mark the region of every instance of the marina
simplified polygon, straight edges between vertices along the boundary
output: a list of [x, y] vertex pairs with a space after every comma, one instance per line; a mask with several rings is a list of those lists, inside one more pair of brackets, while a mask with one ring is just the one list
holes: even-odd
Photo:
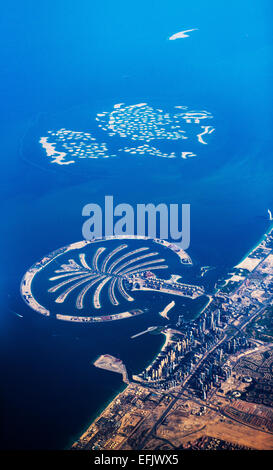
[[[164, 258], [158, 258], [158, 251], [150, 251], [146, 245], [133, 250], [128, 250], [129, 243], [122, 243], [107, 253], [106, 246], [100, 246], [92, 252], [91, 259], [87, 261], [87, 255], [85, 251], [92, 247], [96, 248], [98, 243], [117, 240], [151, 240], [147, 237], [135, 236], [109, 236], [98, 240], [77, 242], [55, 251], [30, 268], [23, 278], [21, 284], [21, 295], [29, 306], [41, 314], [49, 317], [51, 314], [49, 309], [44, 307], [37, 301], [32, 292], [32, 284], [36, 276], [42, 273], [43, 269], [49, 269], [58, 258], [58, 267], [49, 278], [50, 283], [61, 280], [47, 289], [48, 293], [53, 295], [58, 294], [55, 300], [55, 304], [64, 304], [76, 290], [75, 306], [76, 310], [84, 310], [86, 297], [93, 289], [92, 300], [93, 309], [98, 310], [102, 308], [101, 293], [107, 284], [110, 303], [116, 308], [120, 303], [118, 296], [129, 302], [133, 302], [135, 298], [131, 294], [135, 290], [159, 290], [164, 293], [188, 296], [194, 298], [205, 293], [202, 288], [191, 286], [177, 282], [176, 276], [172, 276], [170, 281], [161, 280], [155, 276], [144, 278], [145, 274], [158, 270], [162, 271], [168, 268]], [[117, 319], [128, 318], [132, 315], [126, 311], [100, 316], [94, 315], [79, 315], [56, 312], [52, 312], [56, 319], [85, 322], [113, 320]], [[178, 257], [181, 263], [189, 265], [193, 262], [184, 250], [164, 240], [156, 239], [151, 239], [152, 243], [160, 245], [173, 251]], [[67, 259], [62, 265], [60, 261], [61, 257], [75, 251], [76, 257]], [[132, 310], [142, 312], [141, 308]], [[127, 251], [120, 256], [120, 252], [126, 251]]]

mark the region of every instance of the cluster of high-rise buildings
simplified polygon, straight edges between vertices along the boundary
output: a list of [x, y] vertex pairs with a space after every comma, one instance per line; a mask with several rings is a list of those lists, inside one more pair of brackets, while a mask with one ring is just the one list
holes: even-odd
[[250, 343], [245, 336], [240, 336], [224, 342], [210, 354], [202, 364], [198, 371], [198, 375], [192, 377], [189, 383], [190, 387], [195, 390], [200, 397], [205, 400], [209, 391], [213, 388], [221, 388], [221, 383], [229, 378], [231, 374], [231, 368], [225, 363], [228, 356], [244, 349], [249, 349]]
[[165, 348], [161, 352], [153, 363], [140, 375], [141, 379], [148, 382], [156, 388], [168, 389], [174, 387], [180, 383], [193, 371], [195, 366], [210, 347], [220, 339], [223, 334], [220, 309], [215, 312], [204, 313], [195, 321], [186, 324], [180, 315], [176, 324], [176, 330], [170, 330], [172, 335], [178, 338], [174, 341], [170, 341]]
[[227, 334], [228, 327], [241, 312], [244, 318], [248, 318], [258, 309], [256, 305], [247, 310], [243, 304], [236, 311], [234, 303], [229, 306], [229, 300], [214, 297], [211, 303], [207, 306], [196, 320], [186, 323], [180, 314], [174, 329], [167, 328], [165, 332], [170, 334], [171, 338], [154, 361], [138, 378], [157, 389], [166, 390], [179, 386], [187, 379], [189, 385], [200, 396], [205, 400], [209, 391], [213, 387], [220, 387], [222, 381], [227, 379], [230, 374], [230, 370], [225, 363], [229, 355], [250, 347], [250, 341], [241, 333], [240, 329], [235, 327], [233, 333]]

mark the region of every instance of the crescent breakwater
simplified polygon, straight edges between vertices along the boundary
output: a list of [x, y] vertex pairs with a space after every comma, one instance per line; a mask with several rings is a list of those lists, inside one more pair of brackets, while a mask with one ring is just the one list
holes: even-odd
[[[37, 312], [47, 317], [57, 318], [58, 320], [87, 323], [90, 322], [99, 322], [123, 319], [144, 313], [146, 309], [130, 309], [115, 314], [87, 316], [64, 313], [55, 313], [42, 305], [36, 300], [32, 290], [32, 283], [36, 276], [53, 262], [63, 255], [73, 251], [81, 251], [88, 246], [98, 243], [105, 242], [112, 240], [143, 240], [151, 241], [173, 251], [178, 257], [181, 263], [188, 266], [192, 265], [191, 259], [186, 252], [176, 245], [165, 240], [157, 239], [153, 239], [143, 236], [123, 235], [125, 236], [109, 236], [100, 238], [90, 241], [85, 240], [73, 243], [54, 251], [32, 266], [25, 274], [21, 282], [20, 288], [21, 296], [28, 306]], [[113, 279], [109, 287], [111, 301], [114, 306], [117, 302], [113, 289], [113, 286], [117, 281], [120, 286], [120, 290], [124, 297], [129, 301], [133, 300], [125, 291], [122, 282], [126, 280], [132, 281], [132, 276], [146, 270], [163, 269], [168, 267], [162, 264], [155, 266], [156, 260], [136, 265], [131, 269], [126, 266], [133, 261], [129, 261], [124, 266], [124, 271], [121, 271], [121, 267], [110, 275], [103, 281], [104, 285], [107, 281]], [[87, 270], [91, 268], [86, 264], [84, 253], [79, 253], [81, 263], [81, 267], [71, 259], [68, 265], [64, 265], [63, 270], [58, 270], [60, 277], [68, 277], [75, 273], [78, 278], [85, 278], [76, 285], [78, 285], [91, 278], [101, 279], [106, 276], [106, 272], [100, 272], [97, 263], [99, 257], [104, 250], [103, 246], [97, 252], [93, 259], [92, 271]], [[102, 287], [100, 283], [100, 287], [95, 290], [94, 301], [94, 308], [100, 308], [100, 292]], [[73, 286], [56, 299], [56, 302], [63, 303]], [[50, 292], [54, 292], [61, 287], [72, 280], [71, 276], [69, 279], [54, 287], [49, 289]], [[77, 300], [77, 308], [81, 308], [84, 293], [81, 293]], [[104, 260], [103, 266], [105, 266], [111, 256], [111, 252]], [[131, 252], [127, 255], [118, 259], [120, 261], [134, 252]], [[117, 252], [122, 248], [122, 246], [113, 251]], [[171, 290], [171, 285], [167, 284], [165, 285]], [[156, 253], [151, 253], [146, 256], [156, 255]], [[144, 256], [134, 259], [144, 258]], [[58, 277], [55, 276], [52, 280]]]

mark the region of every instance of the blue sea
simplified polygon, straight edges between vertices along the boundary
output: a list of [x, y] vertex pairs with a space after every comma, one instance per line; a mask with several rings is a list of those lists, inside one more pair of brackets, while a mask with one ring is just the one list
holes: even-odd
[[[140, 372], [155, 357], [163, 342], [162, 335], [144, 335], [134, 340], [129, 336], [151, 325], [165, 325], [165, 320], [157, 314], [170, 301], [169, 296], [152, 298], [149, 313], [131, 319], [85, 327], [49, 321], [28, 308], [20, 298], [20, 280], [31, 265], [56, 249], [82, 239], [82, 207], [89, 202], [103, 204], [105, 195], [113, 195], [115, 204], [125, 202], [133, 206], [139, 203], [191, 204], [191, 240], [188, 252], [195, 265], [183, 274], [188, 283], [196, 281], [202, 265], [214, 267], [201, 280], [209, 293], [217, 281], [231, 270], [269, 228], [267, 209], [273, 210], [272, 111], [272, 53], [273, 39], [271, 34], [272, 2], [265, 0], [218, 2], [213, 0], [189, 2], [178, 0], [145, 2], [66, 0], [41, 2], [17, 1], [2, 6], [1, 25], [2, 42], [6, 45], [1, 52], [1, 258], [0, 289], [2, 296], [0, 320], [1, 381], [0, 392], [0, 447], [4, 449], [67, 449], [100, 411], [124, 386], [118, 375], [92, 367], [92, 363], [100, 354], [108, 353], [121, 358], [132, 373]], [[52, 164], [39, 144], [39, 139], [48, 129], [65, 127], [87, 133], [96, 114], [113, 110], [114, 105], [121, 102], [130, 105], [145, 102], [152, 107], [167, 110], [176, 105], [212, 112], [214, 131], [208, 145], [194, 147], [198, 157], [190, 159], [123, 156], [101, 160], [90, 160], [67, 166]], [[199, 314], [200, 302], [179, 302], [171, 315], [172, 320], [182, 314], [187, 321]], [[196, 28], [187, 38], [169, 41], [171, 34]], [[100, 138], [102, 131], [97, 130], [96, 138]], [[128, 138], [123, 145], [131, 145]]]

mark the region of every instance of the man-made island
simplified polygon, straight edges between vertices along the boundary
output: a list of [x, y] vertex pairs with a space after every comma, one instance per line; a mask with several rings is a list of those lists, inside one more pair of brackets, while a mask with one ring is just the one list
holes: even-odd
[[273, 331], [272, 327], [273, 301], [273, 229], [271, 229], [260, 242], [234, 270], [223, 286], [215, 291], [197, 319], [185, 324], [181, 316], [175, 325], [169, 325], [163, 330], [166, 340], [160, 352], [150, 366], [132, 380], [126, 389], [116, 397], [72, 447], [74, 449], [235, 449], [273, 449]]
[[[186, 297], [194, 299], [204, 294], [204, 289], [199, 286], [178, 282], [179, 275], [171, 275], [170, 279], [158, 278], [154, 272], [169, 269], [164, 256], [169, 257], [172, 252], [182, 265], [191, 266], [192, 262], [188, 254], [178, 246], [165, 240], [159, 239], [154, 239], [144, 236], [118, 235], [120, 236], [107, 236], [89, 241], [82, 241], [74, 243], [56, 250], [32, 266], [25, 274], [21, 282], [21, 296], [30, 308], [42, 315], [64, 321], [87, 323], [120, 320], [144, 313], [148, 309], [135, 307], [130, 309], [122, 307], [122, 302], [134, 302], [134, 291], [150, 291]], [[114, 310], [100, 315], [95, 314], [103, 307], [106, 296], [112, 306]], [[47, 296], [47, 300], [43, 306], [40, 302], [39, 295], [41, 291]], [[35, 290], [32, 286], [40, 282], [39, 289]], [[139, 246], [136, 250], [132, 244], [137, 242]], [[57, 306], [63, 306], [61, 311]], [[52, 299], [55, 303], [52, 308]], [[112, 243], [116, 244], [114, 249]], [[103, 297], [105, 290], [107, 294]]]
[[94, 362], [94, 366], [98, 368], [104, 369], [109, 371], [121, 374], [125, 383], [129, 383], [127, 371], [125, 366], [121, 360], [112, 356], [108, 354], [104, 354], [106, 355], [102, 355]]

